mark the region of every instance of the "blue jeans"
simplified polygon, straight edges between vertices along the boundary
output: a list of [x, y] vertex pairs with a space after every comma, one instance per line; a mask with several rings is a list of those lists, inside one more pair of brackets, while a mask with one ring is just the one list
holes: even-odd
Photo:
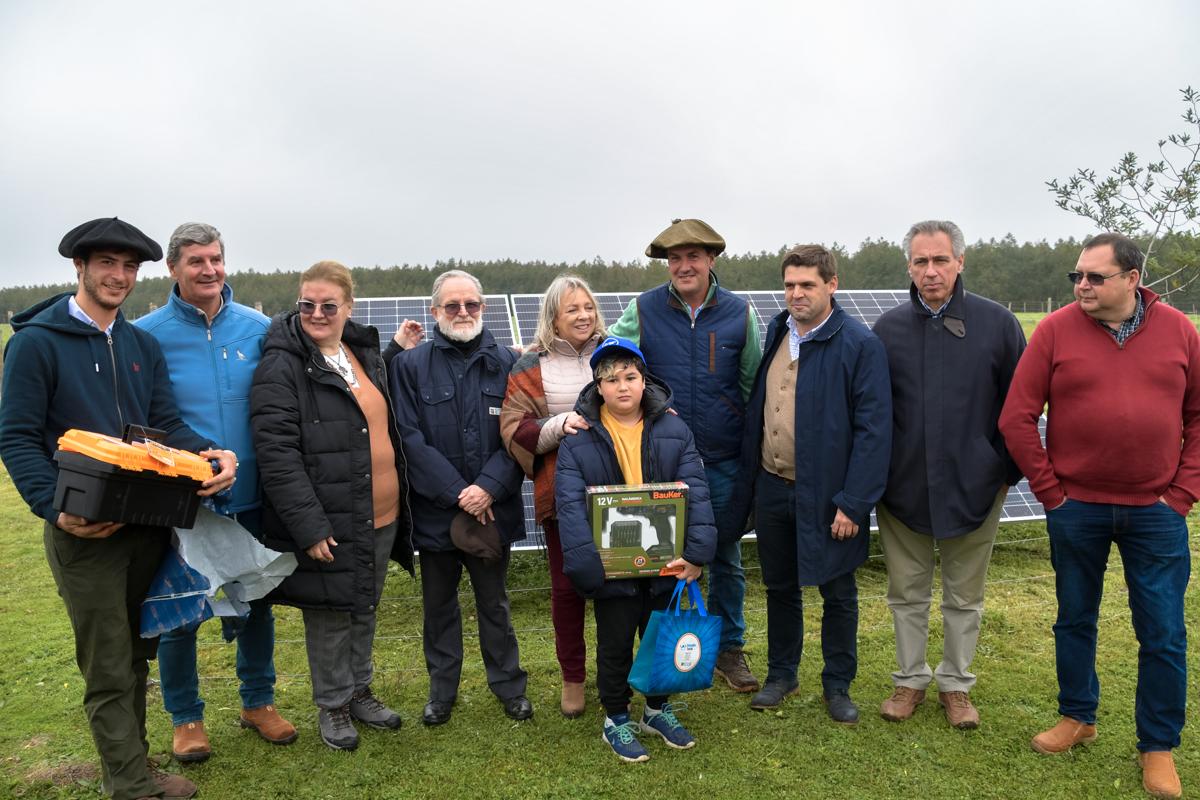
[[744, 614], [745, 578], [741, 563], [740, 530], [730, 530], [729, 510], [736, 481], [738, 461], [734, 460], [706, 463], [705, 470], [713, 511], [717, 524], [718, 544], [714, 559], [709, 566], [709, 581], [707, 603], [708, 610], [721, 616], [724, 621], [719, 651], [743, 647], [745, 626]]
[[1162, 502], [1147, 506], [1123, 506], [1068, 500], [1063, 506], [1046, 514], [1059, 608], [1054, 630], [1060, 714], [1090, 724], [1095, 722], [1100, 690], [1095, 667], [1098, 614], [1110, 547], [1114, 541], [1122, 557], [1134, 630], [1139, 643], [1135, 715], [1139, 752], [1169, 750], [1179, 746], [1186, 705], [1186, 633], [1182, 603], [1190, 575], [1190, 556], [1186, 520]]
[[[240, 681], [240, 692], [243, 708], [253, 709], [274, 703], [274, 687], [276, 676], [273, 659], [274, 641], [274, 620], [269, 602], [264, 599], [250, 601], [250, 613], [236, 636], [237, 646], [236, 671]], [[203, 719], [204, 701], [200, 698], [196, 653], [196, 637], [198, 623], [163, 634], [159, 640], [158, 655], [161, 687], [164, 705], [176, 726]]]

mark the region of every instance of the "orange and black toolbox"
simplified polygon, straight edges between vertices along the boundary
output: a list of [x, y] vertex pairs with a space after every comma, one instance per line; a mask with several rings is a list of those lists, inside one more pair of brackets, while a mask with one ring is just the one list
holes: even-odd
[[[109, 521], [158, 526], [189, 528], [193, 525], [201, 500], [197, 493], [203, 481], [213, 476], [212, 462], [195, 454], [165, 446], [152, 438], [162, 432], [129, 426], [123, 439], [76, 429], [67, 430], [58, 440], [59, 447], [54, 456], [60, 470], [53, 504], [55, 509], [93, 521]], [[135, 433], [146, 437], [141, 441], [132, 441]]]

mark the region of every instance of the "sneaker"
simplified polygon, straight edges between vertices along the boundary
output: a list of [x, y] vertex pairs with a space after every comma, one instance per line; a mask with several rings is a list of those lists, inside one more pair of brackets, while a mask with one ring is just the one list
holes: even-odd
[[943, 707], [948, 721], [953, 727], [964, 730], [978, 728], [980, 721], [979, 713], [970, 701], [966, 692], [957, 691], [939, 692], [938, 696], [939, 702]]
[[202, 719], [174, 726], [172, 753], [175, 759], [181, 763], [188, 764], [200, 763], [208, 759], [212, 753], [210, 744]]
[[732, 690], [739, 693], [745, 693], [758, 691], [761, 685], [749, 669], [744, 651], [740, 648], [732, 648], [719, 653], [717, 659], [714, 672], [724, 678]]
[[274, 706], [269, 704], [261, 707], [250, 709], [245, 708], [240, 712], [239, 723], [243, 728], [255, 730], [261, 737], [272, 744], [285, 745], [292, 743], [298, 738], [298, 732], [294, 725], [280, 715]]
[[664, 703], [659, 713], [652, 713], [650, 708], [645, 709], [640, 725], [641, 731], [659, 734], [668, 746], [677, 749], [688, 749], [693, 747], [696, 741], [693, 735], [685, 728], [681, 724], [675, 715], [674, 710], [682, 710], [686, 708], [686, 703]]
[[349, 713], [355, 719], [377, 729], [396, 729], [402, 726], [401, 716], [389, 708], [374, 695], [372, 689], [368, 686], [354, 694], [349, 705]]
[[337, 750], [354, 750], [359, 745], [359, 736], [352, 722], [348, 705], [332, 709], [320, 709], [318, 717], [320, 734], [323, 741], [330, 747]]
[[892, 695], [882, 703], [880, 712], [882, 717], [886, 720], [894, 722], [900, 722], [911, 718], [916, 708], [924, 701], [926, 693], [924, 689], [902, 686], [896, 686]]
[[850, 697], [847, 689], [832, 689], [823, 694], [823, 698], [829, 714], [834, 721], [848, 725], [855, 725], [859, 719], [859, 709]]
[[1096, 725], [1092, 724], [1087, 724], [1073, 718], [1063, 716], [1054, 727], [1038, 734], [1031, 741], [1032, 748], [1039, 753], [1048, 754], [1055, 754], [1065, 752], [1077, 745], [1092, 743], [1097, 737]]
[[1173, 753], [1169, 751], [1153, 751], [1139, 753], [1138, 760], [1143, 773], [1143, 786], [1145, 791], [1154, 798], [1178, 798], [1182, 796], [1181, 782], [1173, 760]]
[[602, 740], [606, 742], [617, 756], [622, 760], [629, 763], [643, 762], [649, 760], [649, 754], [638, 740], [636, 734], [639, 726], [631, 721], [627, 712], [606, 719], [602, 732]]
[[798, 683], [795, 679], [789, 680], [768, 678], [763, 688], [750, 699], [750, 708], [754, 710], [771, 710], [780, 706], [785, 697], [798, 693]]

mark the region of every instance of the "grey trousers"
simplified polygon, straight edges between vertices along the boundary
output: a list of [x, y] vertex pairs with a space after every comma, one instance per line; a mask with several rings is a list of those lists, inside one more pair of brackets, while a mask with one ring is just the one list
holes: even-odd
[[[355, 693], [370, 686], [373, 676], [372, 655], [377, 616], [375, 611], [360, 613], [322, 609], [304, 608], [302, 612], [304, 621], [306, 646], [315, 703], [321, 709], [333, 709], [346, 706]], [[396, 535], [398, 523], [394, 522], [375, 531], [375, 584], [371, 606], [377, 606], [382, 592], [392, 545]]]
[[498, 561], [490, 562], [456, 550], [447, 552], [422, 551], [419, 556], [424, 612], [424, 652], [430, 679], [429, 699], [452, 703], [457, 695], [463, 658], [462, 619], [458, 596], [458, 589], [463, 567], [468, 571], [474, 593], [481, 653], [489, 686], [494, 694], [503, 701], [525, 694], [528, 674], [520, 667], [518, 644], [511, 622], [510, 606], [506, 591], [506, 575], [510, 552], [506, 549], [504, 557]]
[[[922, 689], [935, 679], [939, 692], [970, 691], [977, 677], [969, 670], [975, 654], [981, 622], [986, 574], [1007, 489], [1003, 486], [983, 523], [976, 530], [954, 538], [935, 540], [933, 536], [913, 531], [897, 519], [881, 503], [875, 508], [888, 576], [887, 600], [893, 615], [898, 670], [892, 673], [894, 685]], [[942, 587], [943, 657], [936, 671], [932, 671], [926, 659], [929, 618], [935, 562], [935, 546], [941, 559]]]

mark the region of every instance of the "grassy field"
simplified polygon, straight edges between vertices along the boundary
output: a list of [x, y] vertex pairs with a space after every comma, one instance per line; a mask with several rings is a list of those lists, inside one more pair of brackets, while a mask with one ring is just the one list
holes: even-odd
[[[593, 681], [588, 686], [589, 713], [569, 721], [557, 713], [558, 680], [550, 626], [546, 568], [540, 553], [515, 557], [510, 580], [513, 611], [537, 715], [525, 724], [508, 721], [487, 689], [473, 637], [469, 639], [460, 701], [450, 724], [429, 730], [417, 722], [428, 688], [420, 647], [420, 585], [403, 573], [393, 573], [386, 587], [377, 640], [377, 693], [403, 713], [405, 724], [399, 732], [364, 731], [357, 753], [327, 750], [316, 735], [299, 616], [293, 609], [278, 608], [278, 707], [302, 729], [297, 744], [275, 748], [236, 726], [238, 701], [233, 648], [220, 642], [218, 625], [211, 622], [201, 630], [202, 691], [208, 703], [206, 719], [216, 754], [208, 763], [185, 770], [207, 798], [504, 798], [686, 796], [745, 798], [813, 796], [867, 798], [1141, 797], [1132, 718], [1137, 649], [1128, 624], [1127, 597], [1115, 554], [1102, 611], [1100, 739], [1091, 746], [1057, 758], [1032, 753], [1028, 738], [1057, 719], [1051, 626], [1056, 608], [1043, 524], [1025, 523], [1003, 526], [990, 573], [989, 596], [975, 669], [981, 677], [973, 695], [984, 717], [981, 729], [965, 733], [949, 728], [935, 702], [928, 702], [906, 724], [885, 723], [876, 711], [890, 690], [894, 638], [884, 597], [885, 575], [878, 553], [861, 569], [860, 671], [852, 692], [865, 712], [858, 727], [844, 728], [828, 720], [819, 697], [819, 615], [809, 612], [800, 692], [777, 713], [750, 712], [745, 698], [720, 687], [686, 696], [685, 722], [700, 740], [695, 751], [675, 752], [650, 742], [651, 761], [643, 765], [621, 765], [599, 741], [600, 719]], [[42, 553], [40, 524], [29, 515], [5, 474], [0, 478], [0, 638], [0, 798], [91, 798], [97, 793], [93, 748], [81, 707], [82, 684], [73, 662], [72, 636]], [[746, 547], [748, 647], [758, 674], [765, 670], [765, 601], [753, 545]], [[170, 751], [171, 726], [156, 689], [151, 691], [148, 725], [153, 754]], [[1200, 789], [1200, 759], [1188, 727], [1177, 760], [1186, 787]], [[1194, 587], [1186, 598], [1189, 627], [1194, 627], [1200, 605]], [[940, 651], [940, 627], [935, 612], [930, 660]], [[475, 628], [468, 593], [463, 617], [470, 638]], [[1195, 696], [1197, 670], [1193, 648], [1191, 692]], [[805, 590], [814, 607], [820, 596]], [[1198, 723], [1194, 705], [1188, 723]]]

